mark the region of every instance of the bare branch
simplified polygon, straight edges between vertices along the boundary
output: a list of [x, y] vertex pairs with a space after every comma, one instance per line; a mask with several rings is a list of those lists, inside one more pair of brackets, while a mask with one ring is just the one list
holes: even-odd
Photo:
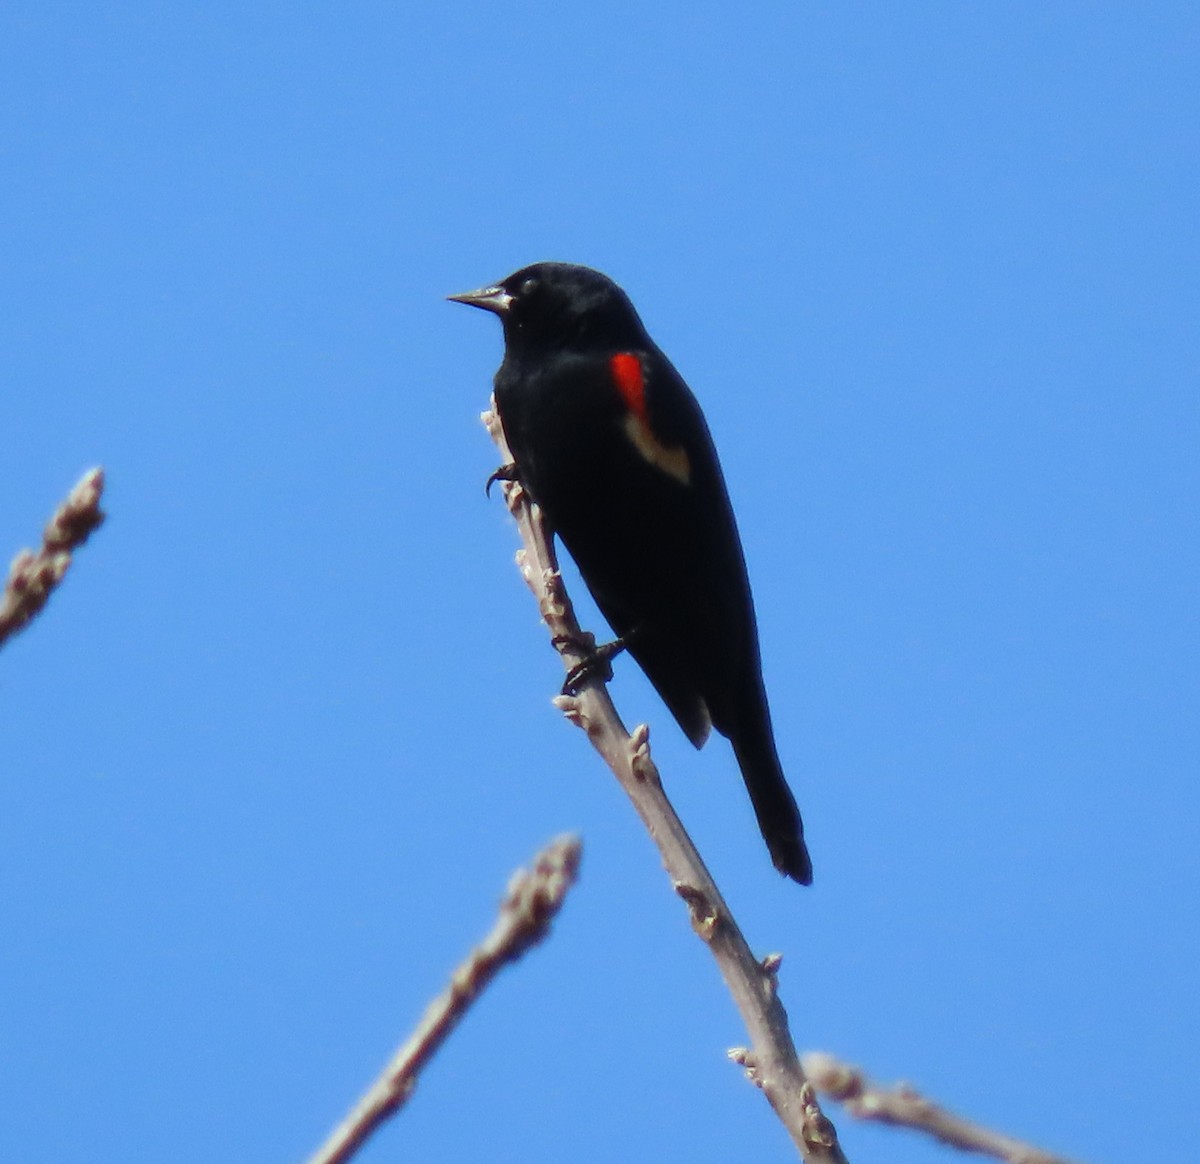
[[[752, 1047], [730, 1053], [763, 1092], [808, 1164], [846, 1164], [832, 1123], [821, 1113], [814, 1090], [804, 1076], [788, 1028], [787, 1015], [777, 995], [776, 974], [781, 960], [774, 954], [764, 963], [755, 958], [694, 845], [664, 794], [649, 748], [649, 729], [643, 724], [628, 733], [601, 681], [591, 678], [581, 685], [578, 696], [559, 696], [554, 702], [569, 720], [584, 729], [593, 745], [613, 770], [655, 842], [676, 891], [688, 905], [693, 929], [710, 948], [746, 1025]], [[507, 505], [516, 520], [523, 544], [517, 561], [568, 671], [583, 659], [583, 636], [559, 574], [551, 538], [540, 513], [518, 482], [503, 482]], [[482, 418], [500, 450], [504, 465], [512, 460], [499, 420], [493, 409]]]
[[843, 1103], [848, 1112], [859, 1119], [908, 1128], [926, 1133], [944, 1144], [966, 1151], [990, 1156], [1007, 1164], [1070, 1164], [1067, 1160], [969, 1121], [933, 1103], [904, 1083], [889, 1089], [871, 1084], [859, 1068], [845, 1064], [827, 1053], [811, 1053], [803, 1055], [803, 1068], [817, 1090]]
[[62, 580], [71, 562], [72, 551], [82, 545], [105, 518], [99, 504], [104, 484], [104, 474], [102, 468], [94, 468], [84, 475], [52, 517], [44, 530], [42, 544], [38, 551], [22, 550], [14, 558], [0, 602], [0, 645], [29, 622], [44, 606], [51, 592]]
[[511, 880], [495, 926], [454, 973], [446, 990], [429, 1006], [416, 1030], [395, 1054], [368, 1091], [321, 1148], [310, 1159], [308, 1164], [342, 1164], [351, 1159], [376, 1128], [403, 1106], [415, 1088], [419, 1074], [468, 1009], [505, 965], [517, 959], [548, 934], [550, 925], [577, 876], [582, 847], [578, 838], [566, 836], [558, 838], [538, 854], [532, 870], [519, 870]]

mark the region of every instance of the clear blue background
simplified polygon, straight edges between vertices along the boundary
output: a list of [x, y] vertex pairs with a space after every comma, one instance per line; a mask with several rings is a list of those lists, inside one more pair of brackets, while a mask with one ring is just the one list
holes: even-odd
[[[837, 1051], [886, 1081], [906, 1077], [956, 1108], [1087, 1161], [1191, 1158], [1198, 1024], [1197, 815], [1198, 111], [1200, 16], [1186, 3], [845, 4], [117, 3], [8, 3], [0, 20], [0, 551], [24, 546], [84, 468], [106, 465], [110, 516], [43, 617], [0, 655], [0, 1159], [18, 1161], [299, 1162], [342, 1114], [487, 925], [507, 875], [558, 831], [583, 832], [584, 875], [551, 940], [503, 977], [429, 1069], [408, 1111], [363, 1154], [364, 1161], [789, 1159], [786, 1136], [723, 1052], [745, 1036], [632, 811], [584, 741], [548, 704], [561, 674], [512, 562], [514, 529], [481, 487], [496, 458], [478, 420], [502, 346], [495, 321], [441, 300], [541, 257], [587, 262], [617, 277], [705, 404], [742, 522], [783, 757], [808, 821], [818, 882], [805, 892], [770, 869], [725, 741], [694, 754], [628, 661], [613, 688], [628, 721], [649, 720], [665, 781], [759, 952], [783, 951], [782, 988], [799, 1046]], [[946, 1160], [941, 1148], [839, 1119], [855, 1162]]]

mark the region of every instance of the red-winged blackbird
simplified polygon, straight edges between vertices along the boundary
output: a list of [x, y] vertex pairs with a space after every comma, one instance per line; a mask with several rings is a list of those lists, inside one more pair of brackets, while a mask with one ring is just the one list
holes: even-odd
[[740, 540], [715, 449], [699, 405], [683, 379], [650, 338], [627, 295], [605, 275], [584, 266], [538, 262], [491, 286], [449, 298], [497, 313], [503, 324], [506, 354], [494, 381], [496, 402], [518, 475], [574, 559], [602, 614], [635, 657], [693, 745], [702, 747], [712, 726], [730, 738], [773, 862], [780, 871], [802, 884], [811, 884], [812, 871], [799, 812], [778, 760], [762, 676], [755, 616]]

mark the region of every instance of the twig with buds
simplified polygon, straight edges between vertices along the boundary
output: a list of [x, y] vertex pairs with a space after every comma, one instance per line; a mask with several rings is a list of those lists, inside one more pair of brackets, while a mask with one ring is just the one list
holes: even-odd
[[531, 870], [519, 870], [511, 881], [494, 928], [455, 971], [446, 990], [431, 1003], [414, 1033], [398, 1050], [357, 1105], [307, 1164], [346, 1164], [379, 1126], [402, 1107], [416, 1087], [419, 1074], [474, 1002], [504, 966], [517, 959], [545, 937], [577, 875], [582, 845], [576, 837], [557, 838], [538, 855]]
[[72, 554], [105, 519], [99, 504], [104, 485], [104, 471], [95, 467], [84, 475], [52, 517], [44, 530], [42, 545], [37, 551], [22, 549], [13, 560], [3, 593], [0, 597], [0, 645], [29, 622], [44, 606], [51, 593], [61, 582], [72, 560]]
[[[628, 733], [599, 677], [581, 681], [577, 694], [554, 699], [566, 717], [582, 728], [619, 780], [653, 839], [677, 893], [687, 904], [694, 929], [711, 951], [746, 1025], [752, 1046], [731, 1053], [765, 1095], [807, 1164], [846, 1164], [833, 1125], [821, 1112], [814, 1090], [805, 1077], [792, 1041], [785, 1010], [777, 995], [778, 955], [761, 961], [754, 956], [691, 839], [665, 795], [649, 747], [649, 729], [643, 724]], [[517, 561], [568, 672], [585, 660], [588, 638], [580, 628], [558, 570], [551, 535], [538, 508], [512, 474], [500, 473], [507, 504], [516, 521], [523, 545]], [[507, 466], [512, 460], [498, 416], [493, 409], [482, 417]]]
[[886, 1089], [870, 1082], [860, 1069], [843, 1063], [830, 1054], [813, 1052], [803, 1056], [803, 1066], [813, 1084], [818, 1090], [843, 1104], [847, 1112], [858, 1118], [924, 1132], [946, 1145], [965, 1151], [991, 1156], [1005, 1164], [1070, 1164], [1067, 1160], [972, 1122], [933, 1103], [905, 1084]]

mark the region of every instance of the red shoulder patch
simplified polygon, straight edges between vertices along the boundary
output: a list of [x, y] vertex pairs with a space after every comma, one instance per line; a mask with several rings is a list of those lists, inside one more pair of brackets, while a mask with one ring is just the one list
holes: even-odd
[[610, 359], [610, 370], [614, 381], [629, 410], [642, 421], [648, 420], [645, 396], [645, 384], [640, 360], [634, 353], [622, 352], [613, 355]]

